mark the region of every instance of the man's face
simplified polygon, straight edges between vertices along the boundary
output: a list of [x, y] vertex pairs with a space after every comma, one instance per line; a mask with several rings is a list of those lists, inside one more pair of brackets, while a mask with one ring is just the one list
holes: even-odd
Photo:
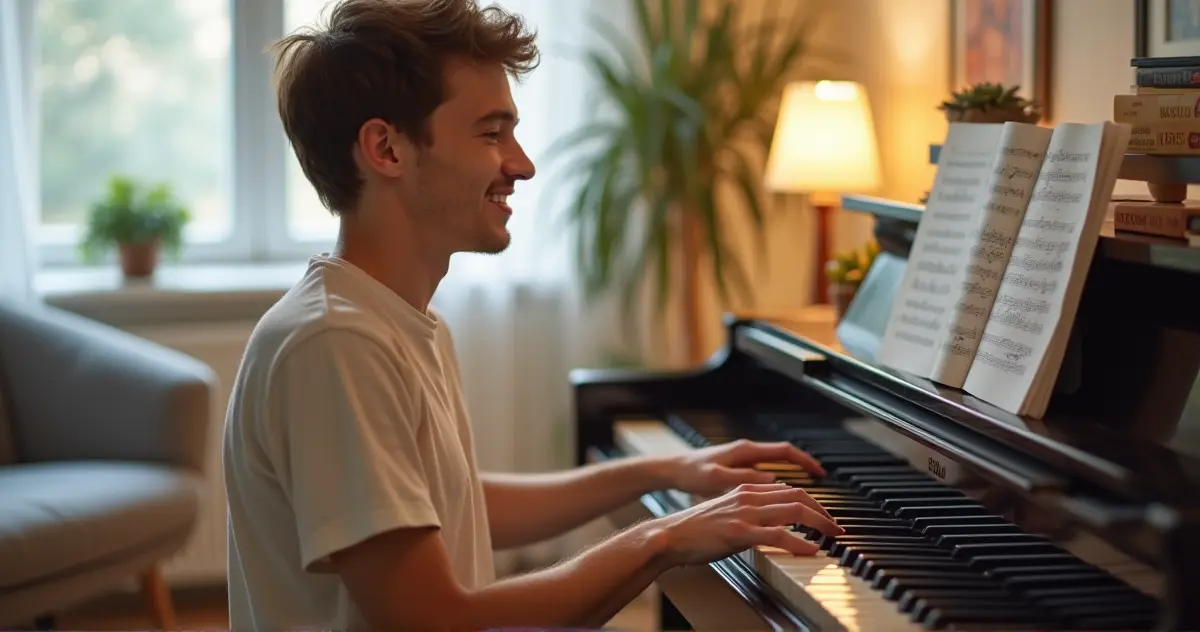
[[511, 237], [506, 226], [513, 209], [506, 204], [516, 181], [533, 178], [536, 169], [513, 135], [517, 114], [506, 73], [501, 66], [479, 66], [453, 61], [447, 68], [447, 100], [433, 113], [429, 125], [432, 145], [418, 148], [415, 167], [404, 180], [406, 206], [414, 211], [414, 220], [428, 231], [429, 236], [453, 252], [499, 253], [508, 247]]

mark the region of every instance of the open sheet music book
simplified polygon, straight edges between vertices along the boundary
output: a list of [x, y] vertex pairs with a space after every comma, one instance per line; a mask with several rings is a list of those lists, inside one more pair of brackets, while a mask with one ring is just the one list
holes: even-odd
[[1130, 136], [1130, 126], [1121, 123], [1061, 124], [1053, 128], [1020, 123], [986, 124], [952, 124], [940, 154], [935, 181], [918, 229], [878, 356], [880, 364], [956, 388], [1013, 413], [1039, 418], [1045, 413], [1062, 361], [1082, 290]]

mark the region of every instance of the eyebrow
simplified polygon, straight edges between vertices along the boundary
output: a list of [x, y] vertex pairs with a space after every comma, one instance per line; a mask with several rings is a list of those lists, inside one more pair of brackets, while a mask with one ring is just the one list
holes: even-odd
[[478, 118], [476, 124], [483, 124], [497, 122], [506, 122], [511, 123], [515, 126], [520, 120], [513, 111], [506, 109], [497, 109], [489, 112]]

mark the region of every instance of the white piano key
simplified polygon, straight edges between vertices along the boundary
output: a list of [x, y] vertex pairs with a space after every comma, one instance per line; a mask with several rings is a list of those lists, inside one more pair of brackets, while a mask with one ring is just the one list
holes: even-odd
[[[813, 556], [799, 556], [771, 547], [759, 547], [737, 555], [750, 567], [776, 592], [789, 608], [822, 630], [842, 630], [849, 632], [885, 630], [901, 632], [925, 630], [898, 610], [897, 604], [883, 598], [881, 592], [843, 568], [822, 551]], [[619, 448], [631, 455], [668, 455], [693, 450], [692, 446], [662, 422], [655, 420], [629, 420], [614, 423], [614, 441]], [[686, 507], [692, 502], [686, 494], [675, 492], [674, 497]]]

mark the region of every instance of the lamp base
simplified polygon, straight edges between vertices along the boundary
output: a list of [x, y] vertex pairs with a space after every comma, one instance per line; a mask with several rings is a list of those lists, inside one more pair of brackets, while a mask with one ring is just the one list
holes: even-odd
[[814, 302], [818, 304], [826, 304], [830, 302], [828, 278], [826, 272], [827, 265], [832, 258], [832, 229], [834, 206], [830, 204], [818, 203], [813, 205], [816, 215], [816, 233], [817, 237], [815, 258], [816, 262], [813, 281], [814, 288]]

